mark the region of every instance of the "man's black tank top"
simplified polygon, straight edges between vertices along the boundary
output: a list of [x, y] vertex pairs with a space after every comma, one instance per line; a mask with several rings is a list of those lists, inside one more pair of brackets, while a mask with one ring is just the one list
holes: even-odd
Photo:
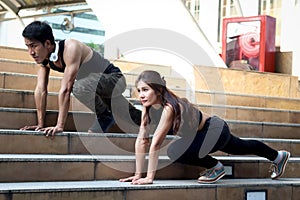
[[[80, 79], [85, 77], [89, 75], [91, 73], [103, 73], [107, 74], [112, 73], [117, 73], [121, 72], [119, 68], [115, 66], [106, 59], [103, 57], [98, 53], [93, 50], [93, 55], [91, 59], [85, 63], [81, 64], [80, 68], [79, 66], [79, 71], [76, 79]], [[58, 54], [61, 58], [62, 66], [62, 68], [56, 66], [53, 62], [49, 60], [45, 60], [42, 65], [46, 65], [49, 64], [50, 68], [53, 70], [63, 73], [65, 69], [66, 65], [63, 58], [64, 47], [65, 45], [65, 40], [61, 40], [60, 42], [59, 40], [59, 49]]]

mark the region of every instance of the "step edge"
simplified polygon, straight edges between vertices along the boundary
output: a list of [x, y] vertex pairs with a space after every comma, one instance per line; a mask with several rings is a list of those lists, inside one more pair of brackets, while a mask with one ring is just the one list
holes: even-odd
[[[64, 155], [58, 154], [0, 154], [0, 162], [42, 162], [40, 161], [49, 162], [135, 162], [135, 156], [133, 152], [132, 155], [86, 155], [82, 155], [68, 154]], [[229, 162], [236, 162], [234, 163], [243, 162], [271, 162], [265, 158], [251, 155], [249, 156], [227, 155], [229, 156], [211, 156], [219, 160]], [[291, 157], [288, 162], [293, 163], [300, 163], [300, 157]], [[169, 156], [159, 156], [159, 160], [163, 162], [164, 161], [170, 161]]]
[[283, 186], [298, 187], [300, 184], [300, 178], [284, 178], [276, 180], [266, 179], [268, 178], [255, 179], [220, 179], [217, 183], [211, 184], [201, 184], [197, 183], [194, 179], [180, 180], [154, 180], [154, 184], [144, 185], [133, 185], [128, 182], [124, 183], [117, 180], [104, 180], [82, 181], [71, 181], [39, 182], [32, 182], [10, 183], [0, 183], [0, 193], [17, 193], [40, 192], [57, 192], [88, 191], [115, 191], [138, 190], [168, 189], [198, 189], [232, 187], [255, 187], [259, 186], [264, 187], [274, 187]]
[[[103, 133], [99, 134], [99, 133], [78, 132], [70, 132], [64, 131], [66, 132], [59, 133], [55, 136], [59, 136], [80, 137], [90, 137], [111, 138], [136, 138], [138, 134], [136, 133], [128, 133], [124, 134], [116, 133]], [[44, 138], [44, 133], [40, 131], [35, 131], [25, 130], [27, 131], [22, 130], [12, 129], [0, 129], [0, 135], [28, 135], [43, 136]], [[300, 139], [290, 139], [270, 138], [249, 137], [239, 137], [242, 139], [248, 139], [259, 140], [265, 142], [273, 142], [292, 143], [300, 143]], [[168, 135], [167, 134], [166, 139], [175, 139], [179, 136], [172, 135]]]

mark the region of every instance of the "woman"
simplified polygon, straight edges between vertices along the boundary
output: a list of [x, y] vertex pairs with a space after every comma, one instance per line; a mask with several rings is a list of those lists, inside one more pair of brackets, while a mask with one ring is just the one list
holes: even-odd
[[[198, 177], [198, 183], [213, 183], [217, 181], [225, 175], [224, 167], [220, 161], [208, 155], [219, 150], [229, 154], [235, 154], [242, 155], [251, 154], [266, 158], [272, 161], [272, 170], [271, 179], [279, 178], [283, 173], [291, 153], [285, 151], [277, 151], [259, 141], [253, 140], [243, 140], [231, 134], [227, 123], [223, 120], [216, 116], [209, 116], [198, 109], [186, 100], [177, 96], [166, 87], [166, 83], [159, 73], [150, 70], [146, 70], [140, 74], [136, 82], [136, 86], [140, 100], [143, 106], [142, 113], [142, 120], [138, 136], [135, 143], [136, 165], [136, 170], [135, 175], [120, 180], [121, 182], [130, 181], [134, 184], [152, 184], [154, 179], [158, 163], [159, 151], [166, 136], [169, 132], [179, 135], [179, 139], [170, 144], [168, 148], [168, 155], [172, 161], [192, 165], [204, 167], [208, 169]], [[142, 177], [146, 151], [150, 144], [148, 168], [146, 177]], [[157, 123], [151, 143], [149, 139], [150, 128], [153, 123]], [[161, 117], [156, 117], [158, 112]]]

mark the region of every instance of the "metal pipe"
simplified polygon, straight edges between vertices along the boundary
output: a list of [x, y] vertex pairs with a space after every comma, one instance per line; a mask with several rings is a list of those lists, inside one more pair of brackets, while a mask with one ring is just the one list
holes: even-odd
[[[73, 11], [68, 11], [53, 13], [48, 13], [33, 15], [20, 16], [20, 18], [24, 19], [27, 18], [44, 17], [42, 16], [54, 16], [59, 15], [70, 14], [70, 15], [78, 13], [91, 12], [92, 12], [92, 9], [83, 9], [79, 10]], [[5, 21], [14, 20], [17, 18], [3, 18], [5, 19], [0, 19], [0, 22]]]

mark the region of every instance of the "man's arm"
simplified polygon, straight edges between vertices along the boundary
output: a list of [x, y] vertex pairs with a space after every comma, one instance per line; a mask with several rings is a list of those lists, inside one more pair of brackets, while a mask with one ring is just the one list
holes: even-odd
[[47, 101], [48, 90], [47, 89], [49, 77], [49, 68], [45, 67], [40, 67], [39, 71], [38, 72], [37, 84], [34, 95], [37, 111], [38, 128], [42, 128], [44, 127], [46, 111]]
[[74, 82], [77, 74], [77, 70], [76, 66], [68, 66], [65, 70], [63, 80], [62, 78], [61, 87], [59, 93], [58, 101], [59, 105], [59, 112], [56, 126], [62, 129], [64, 129], [69, 109], [70, 103], [70, 98]]
[[78, 71], [81, 62], [81, 58], [82, 54], [80, 51], [80, 49], [76, 44], [71, 42], [65, 48], [64, 56], [64, 60], [66, 64], [64, 75], [61, 82], [61, 87], [59, 91], [58, 101], [59, 111], [57, 121], [57, 123], [55, 127], [48, 127], [44, 130], [44, 134], [45, 132], [47, 137], [51, 135], [52, 137], [56, 134], [54, 133], [63, 132], [64, 128], [66, 122], [70, 104], [70, 99], [72, 90]]
[[61, 82], [61, 87], [59, 91], [58, 98], [58, 102], [59, 110], [58, 114], [57, 123], [55, 127], [48, 127], [44, 129], [44, 134], [45, 132], [46, 136], [50, 136], [54, 137], [56, 133], [61, 132], [63, 132], [66, 122], [70, 104], [70, 98], [72, 90], [73, 85], [75, 80], [76, 74], [75, 70], [70, 66], [67, 66], [65, 70], [63, 78]]
[[38, 71], [37, 78], [37, 82], [34, 94], [35, 101], [37, 112], [37, 125], [32, 125], [21, 128], [21, 130], [36, 130], [36, 131], [41, 129], [44, 128], [45, 118], [46, 113], [47, 99], [48, 91], [47, 89], [49, 77], [49, 68], [42, 66], [41, 66]]

